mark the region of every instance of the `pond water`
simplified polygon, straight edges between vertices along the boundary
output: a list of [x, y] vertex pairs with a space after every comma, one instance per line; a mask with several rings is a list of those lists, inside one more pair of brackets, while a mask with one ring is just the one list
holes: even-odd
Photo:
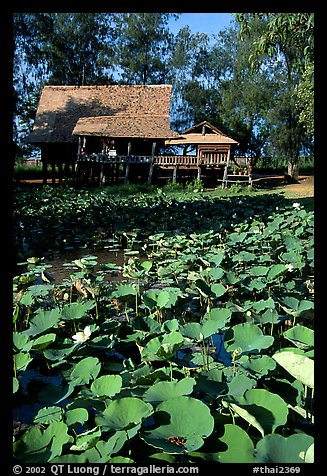
[[[55, 284], [59, 284], [70, 277], [72, 273], [77, 271], [80, 269], [72, 262], [91, 255], [96, 257], [97, 264], [94, 268], [94, 272], [96, 273], [100, 271], [103, 264], [113, 264], [117, 266], [117, 268], [122, 268], [128, 257], [123, 249], [117, 249], [113, 251], [103, 246], [95, 246], [91, 247], [62, 251], [54, 251], [52, 257], [44, 260], [42, 263], [52, 266], [47, 269], [47, 273], [54, 282]], [[116, 281], [121, 281], [123, 277], [120, 269], [114, 272], [106, 273], [105, 280]]]

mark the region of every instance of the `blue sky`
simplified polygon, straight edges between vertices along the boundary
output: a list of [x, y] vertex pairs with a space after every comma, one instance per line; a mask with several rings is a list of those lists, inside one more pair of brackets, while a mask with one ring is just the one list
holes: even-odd
[[181, 13], [180, 18], [176, 21], [172, 20], [170, 26], [170, 30], [175, 33], [187, 25], [188, 25], [193, 33], [200, 32], [208, 34], [208, 35], [215, 34], [219, 31], [229, 26], [234, 17], [231, 13]]

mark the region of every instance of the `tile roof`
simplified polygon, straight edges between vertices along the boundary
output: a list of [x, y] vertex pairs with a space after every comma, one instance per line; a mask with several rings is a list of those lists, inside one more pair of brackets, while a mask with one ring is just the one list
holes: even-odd
[[[95, 117], [107, 116], [107, 126], [117, 131], [120, 124], [132, 130], [134, 134], [144, 126], [151, 135], [155, 129], [158, 133], [161, 125], [163, 129], [160, 136], [166, 138], [173, 137], [173, 132], [169, 128], [170, 100], [172, 85], [109, 85], [105, 86], [45, 86], [41, 94], [33, 130], [26, 141], [33, 143], [73, 142], [73, 131], [80, 118], [91, 118], [88, 123], [89, 130], [93, 127], [95, 132], [96, 125]], [[104, 127], [105, 119], [98, 121], [98, 126]], [[149, 117], [153, 118], [153, 128], [150, 127]], [[78, 125], [85, 127], [87, 122], [82, 122]], [[108, 119], [109, 116], [118, 118], [116, 120]], [[136, 126], [132, 126], [132, 119]]]

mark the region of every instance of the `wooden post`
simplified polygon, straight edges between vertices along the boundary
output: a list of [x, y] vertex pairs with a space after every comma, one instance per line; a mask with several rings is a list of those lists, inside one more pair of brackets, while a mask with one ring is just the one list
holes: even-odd
[[153, 142], [152, 147], [151, 160], [148, 177], [147, 183], [151, 185], [153, 173], [154, 167], [154, 160], [155, 154], [156, 142]]
[[172, 182], [175, 184], [177, 181], [177, 177], [178, 165], [176, 165], [173, 170], [173, 175]]
[[99, 187], [101, 188], [103, 187], [104, 177], [104, 165], [102, 161], [100, 164], [99, 182]]
[[53, 162], [51, 162], [51, 181], [53, 185], [55, 182], [55, 163]]
[[127, 155], [128, 156], [132, 155], [131, 154], [131, 145], [132, 145], [130, 141], [128, 142]]
[[227, 187], [228, 178], [227, 180], [228, 172], [228, 170], [230, 158], [230, 149], [229, 147], [227, 155], [227, 159], [226, 163], [223, 177], [222, 188]]
[[63, 175], [63, 166], [62, 162], [59, 162], [58, 165], [59, 179], [59, 183], [62, 183]]
[[42, 174], [43, 184], [47, 184], [47, 162], [45, 158], [42, 158]]
[[125, 176], [124, 183], [127, 184], [129, 183], [129, 171], [130, 165], [128, 161], [126, 164], [125, 172]]

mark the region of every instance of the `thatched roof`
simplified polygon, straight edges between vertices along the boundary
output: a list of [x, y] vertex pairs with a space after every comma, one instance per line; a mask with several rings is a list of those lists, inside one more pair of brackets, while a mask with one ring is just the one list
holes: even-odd
[[[118, 133], [120, 126], [126, 128], [126, 132], [120, 131], [121, 136], [125, 136], [128, 130], [133, 131], [132, 137], [145, 126], [142, 137], [156, 137], [167, 138], [174, 137], [174, 132], [169, 129], [170, 100], [172, 85], [109, 85], [107, 86], [47, 86], [43, 89], [39, 103], [33, 130], [28, 138], [28, 142], [38, 144], [60, 142], [70, 142], [74, 141], [73, 130], [79, 121], [74, 133], [83, 128], [93, 135], [98, 135], [108, 127], [108, 133], [114, 132]], [[79, 123], [80, 118], [90, 118], [84, 120]]]
[[239, 143], [233, 139], [229, 137], [207, 121], [204, 121], [186, 130], [177, 138], [166, 140], [165, 143], [167, 145], [187, 145], [191, 144], [195, 145], [204, 144], [230, 145]]
[[165, 116], [143, 115], [116, 115], [118, 116], [84, 117], [79, 119], [73, 131], [73, 135], [88, 136], [117, 137], [136, 138], [161, 138], [163, 139], [180, 137], [178, 133], [170, 129], [169, 124], [169, 119]]

